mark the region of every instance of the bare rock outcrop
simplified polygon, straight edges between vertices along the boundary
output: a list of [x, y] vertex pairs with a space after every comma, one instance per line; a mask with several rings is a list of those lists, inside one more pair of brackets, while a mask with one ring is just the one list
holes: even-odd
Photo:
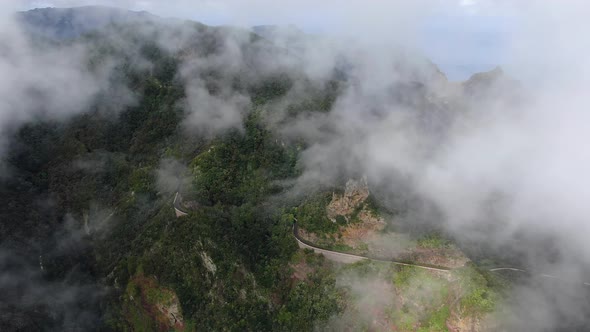
[[327, 207], [327, 216], [335, 223], [337, 216], [342, 216], [348, 218], [354, 211], [357, 208], [369, 197], [369, 189], [366, 177], [362, 177], [360, 180], [349, 179], [346, 184], [345, 191], [343, 194], [333, 193], [332, 200]]

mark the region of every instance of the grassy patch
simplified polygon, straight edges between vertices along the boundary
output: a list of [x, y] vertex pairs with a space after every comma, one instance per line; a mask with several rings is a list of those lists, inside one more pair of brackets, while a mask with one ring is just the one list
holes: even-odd
[[495, 303], [495, 298], [494, 294], [490, 292], [487, 288], [483, 287], [478, 287], [473, 289], [472, 289], [470, 293], [465, 296], [461, 301], [461, 306], [468, 309], [479, 313], [483, 313], [490, 312], [494, 309]]
[[379, 262], [368, 260], [363, 260], [352, 264], [343, 266], [342, 271], [347, 272], [354, 272], [360, 276], [371, 276], [384, 275], [388, 273], [390, 269], [390, 263]]
[[448, 305], [444, 305], [439, 309], [431, 314], [429, 318], [425, 322], [422, 327], [417, 331], [422, 332], [448, 331], [446, 326], [446, 322], [450, 315], [450, 310]]
[[414, 331], [416, 326], [419, 321], [418, 317], [413, 313], [409, 312], [408, 307], [404, 307], [400, 312], [396, 312], [393, 316], [392, 314], [392, 319], [397, 323], [397, 325], [401, 331]]
[[452, 243], [450, 240], [443, 237], [439, 233], [430, 234], [420, 237], [417, 241], [417, 245], [422, 248], [440, 249], [447, 248], [452, 248]]
[[362, 243], [358, 243], [357, 247], [356, 245], [356, 250], [361, 252], [364, 253], [368, 253], [369, 249], [369, 247], [367, 243], [361, 242]]
[[136, 331], [147, 331], [154, 330], [156, 324], [153, 319], [149, 316], [148, 312], [144, 310], [142, 302], [142, 294], [141, 286], [135, 281], [132, 280], [127, 283], [122, 310], [124, 316], [127, 324], [124, 328], [125, 330]]
[[447, 281], [439, 278], [426, 271], [417, 268], [405, 266], [396, 267], [391, 279], [400, 298], [405, 299], [402, 306], [392, 313], [392, 317], [396, 325], [403, 331], [411, 331], [415, 330], [418, 323], [423, 327], [419, 331], [446, 331], [446, 321], [450, 314], [450, 310], [447, 302], [449, 294], [449, 285]]
[[489, 285], [488, 280], [473, 267], [467, 267], [457, 272], [460, 279], [460, 284], [464, 294], [461, 300], [460, 305], [466, 312], [477, 315], [491, 312], [495, 307], [498, 295], [494, 289]]
[[393, 283], [396, 287], [400, 287], [406, 284], [410, 278], [414, 276], [416, 272], [416, 269], [408, 266], [398, 266], [397, 271], [393, 276]]

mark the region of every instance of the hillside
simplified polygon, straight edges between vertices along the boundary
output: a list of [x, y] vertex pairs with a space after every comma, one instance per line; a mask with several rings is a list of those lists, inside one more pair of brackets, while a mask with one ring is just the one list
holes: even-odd
[[40, 34], [50, 38], [65, 39], [78, 37], [83, 34], [95, 31], [103, 28], [110, 24], [138, 22], [161, 19], [146, 12], [134, 12], [123, 9], [97, 6], [83, 6], [85, 7], [65, 8], [37, 8], [29, 11], [17, 13], [17, 19], [24, 29], [36, 34]]
[[[461, 116], [471, 113], [473, 98], [490, 92], [499, 72], [477, 75], [460, 86], [449, 82], [433, 63], [400, 52], [386, 72], [371, 67], [374, 63], [358, 61], [357, 49], [328, 58], [317, 67], [316, 38], [300, 43], [299, 30], [287, 29], [287, 44], [274, 43], [274, 27], [257, 27], [253, 31], [230, 27], [213, 27], [191, 21], [165, 21], [147, 13], [97, 7], [67, 9], [38, 9], [19, 14], [24, 33], [22, 41], [31, 59], [44, 65], [23, 90], [31, 100], [17, 109], [21, 117], [2, 128], [4, 176], [0, 178], [0, 220], [0, 294], [0, 331], [90, 330], [127, 331], [307, 331], [319, 330], [476, 331], [497, 328], [500, 323], [493, 315], [510, 289], [510, 280], [481, 266], [482, 259], [505, 261], [515, 258], [491, 255], [481, 246], [454, 238], [436, 220], [442, 214], [418, 197], [408, 173], [417, 163], [408, 162], [396, 172], [363, 167], [371, 141], [388, 141], [395, 148], [370, 164], [375, 167], [395, 151], [428, 161], [452, 141], [451, 129], [461, 125]], [[292, 232], [296, 221], [303, 239], [325, 249], [383, 259], [344, 265], [300, 248]], [[380, 134], [405, 131], [420, 140], [415, 149], [410, 149]], [[66, 87], [54, 86], [68, 67], [79, 72]], [[42, 71], [49, 62], [54, 70], [46, 83]], [[3, 62], [22, 64], [10, 55], [1, 54]], [[422, 269], [418, 266], [442, 268], [443, 273]], [[405, 262], [413, 266], [397, 265], [386, 260]], [[174, 212], [180, 206], [187, 215]], [[394, 119], [394, 127], [383, 126]]]

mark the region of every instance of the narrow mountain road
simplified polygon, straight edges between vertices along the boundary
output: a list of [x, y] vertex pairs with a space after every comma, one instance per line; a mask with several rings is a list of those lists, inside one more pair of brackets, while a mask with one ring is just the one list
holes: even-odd
[[[507, 271], [513, 271], [525, 273], [530, 273], [527, 271], [522, 269], [505, 267], [501, 267], [499, 268], [495, 268], [489, 269], [490, 272]], [[562, 278], [558, 276], [542, 273], [537, 274], [537, 276], [541, 276], [539, 277], [554, 279], [566, 282], [571, 282], [571, 280], [569, 280]], [[583, 282], [584, 287], [585, 286], [590, 286], [590, 282]]]
[[[453, 269], [437, 266], [431, 266], [406, 262], [397, 261], [389, 259], [357, 255], [336, 251], [330, 249], [322, 248], [304, 239], [299, 236], [298, 227], [295, 222], [293, 225], [293, 235], [301, 249], [310, 249], [316, 253], [324, 255], [327, 259], [342, 263], [353, 263], [364, 260], [368, 260], [391, 263], [397, 265], [408, 266], [433, 271], [449, 274]], [[188, 212], [182, 210], [180, 203], [182, 199], [181, 195], [176, 191], [173, 204], [177, 218], [188, 215]], [[522, 269], [510, 267], [498, 267], [487, 270], [490, 272], [515, 271], [517, 272], [528, 273], [528, 271]], [[538, 274], [538, 276], [565, 281], [568, 281], [559, 277], [547, 274]], [[590, 283], [584, 281], [583, 286], [590, 286]]]
[[177, 218], [180, 217], [188, 215], [188, 212], [183, 211], [181, 206], [180, 203], [180, 202], [182, 198], [178, 191], [176, 192], [173, 203], [174, 208], [175, 212]]
[[526, 272], [525, 270], [514, 268], [504, 267], [500, 267], [502, 268], [494, 268], [489, 270], [490, 272], [503, 271], [507, 270], [514, 271], [522, 272]]
[[417, 268], [440, 272], [446, 273], [450, 273], [451, 269], [437, 266], [429, 266], [427, 265], [410, 263], [381, 258], [365, 256], [350, 254], [319, 247], [303, 239], [299, 235], [297, 223], [294, 223], [293, 228], [293, 234], [300, 248], [305, 249], [310, 249], [317, 253], [322, 254], [328, 259], [344, 263], [352, 263], [364, 260], [368, 260], [392, 263], [396, 265], [416, 267]]
[[[377, 258], [344, 253], [318, 247], [311, 243], [305, 240], [300, 238], [296, 224], [294, 224], [293, 231], [294, 236], [297, 241], [300, 248], [305, 248], [310, 249], [317, 253], [323, 254], [328, 259], [344, 263], [352, 263], [363, 260], [369, 260], [387, 262], [398, 265], [409, 266], [417, 268], [448, 273], [452, 272], [452, 269], [441, 267], [428, 266], [424, 265]], [[523, 269], [508, 267], [498, 267], [487, 270], [491, 272], [514, 271], [524, 273], [530, 273]], [[560, 277], [548, 274], [540, 273], [538, 276], [545, 278], [549, 278], [567, 282], [568, 280]], [[590, 286], [589, 282], [583, 282], [583, 286]]]

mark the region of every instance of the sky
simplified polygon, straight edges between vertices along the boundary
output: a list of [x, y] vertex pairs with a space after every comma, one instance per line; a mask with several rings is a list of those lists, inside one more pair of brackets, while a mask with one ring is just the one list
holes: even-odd
[[[309, 33], [328, 35], [341, 34], [368, 39], [373, 35], [385, 38], [374, 43], [387, 43], [392, 41], [417, 48], [439, 66], [451, 80], [463, 80], [473, 73], [489, 70], [505, 62], [504, 56], [508, 43], [508, 37], [514, 21], [512, 10], [501, 1], [483, 0], [461, 0], [367, 1], [353, 0], [344, 2], [333, 0], [316, 1], [306, 0], [299, 1], [243, 0], [176, 0], [168, 1], [146, 0], [13, 0], [17, 10], [45, 7], [68, 7], [88, 5], [102, 5], [126, 8], [132, 10], [144, 10], [160, 16], [195, 20], [212, 25], [231, 25], [248, 26], [270, 24], [284, 25], [292, 24]], [[413, 40], [404, 40], [410, 36]]]

